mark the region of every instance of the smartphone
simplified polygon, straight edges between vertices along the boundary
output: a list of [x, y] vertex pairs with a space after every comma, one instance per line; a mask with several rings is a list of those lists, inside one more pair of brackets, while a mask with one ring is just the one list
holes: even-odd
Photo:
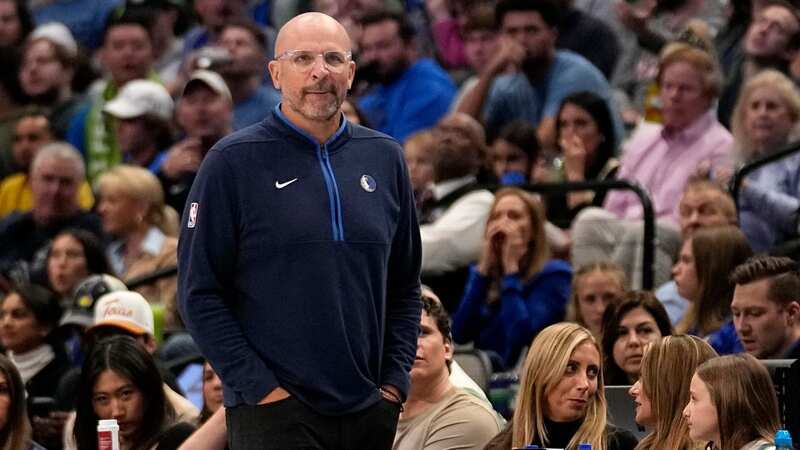
[[57, 410], [56, 400], [52, 397], [33, 397], [29, 399], [29, 415], [39, 417], [48, 417], [50, 413]]

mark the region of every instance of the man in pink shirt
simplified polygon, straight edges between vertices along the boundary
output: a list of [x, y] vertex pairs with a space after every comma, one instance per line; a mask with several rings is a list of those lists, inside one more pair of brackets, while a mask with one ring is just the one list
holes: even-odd
[[[670, 268], [680, 246], [678, 205], [685, 186], [690, 177], [698, 173], [729, 164], [733, 146], [733, 137], [717, 120], [712, 106], [720, 91], [721, 74], [715, 59], [704, 50], [684, 43], [675, 43], [666, 48], [662, 55], [658, 79], [662, 105], [662, 125], [641, 124], [625, 146], [618, 178], [633, 181], [641, 185], [651, 197], [657, 221], [656, 238], [655, 284], [658, 285], [669, 280]], [[613, 191], [605, 198], [604, 209], [592, 208], [584, 210], [575, 220], [572, 231], [573, 242], [572, 259], [576, 266], [600, 259], [613, 259], [624, 266], [634, 289], [640, 287], [643, 210], [638, 199], [632, 192]]]

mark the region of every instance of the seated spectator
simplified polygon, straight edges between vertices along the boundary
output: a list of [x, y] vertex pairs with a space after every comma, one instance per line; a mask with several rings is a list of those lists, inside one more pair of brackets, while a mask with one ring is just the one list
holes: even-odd
[[20, 86], [33, 103], [47, 112], [55, 136], [59, 139], [65, 139], [70, 122], [80, 106], [81, 98], [73, 93], [72, 85], [75, 74], [79, 49], [69, 30], [61, 23], [51, 22], [38, 27], [31, 33], [22, 49], [22, 60], [19, 70]]
[[605, 360], [604, 369], [604, 378], [608, 385], [630, 385], [639, 379], [641, 372], [641, 363], [647, 344], [654, 342], [662, 337], [671, 335], [673, 330], [663, 307], [649, 291], [631, 291], [626, 293], [618, 303], [609, 305], [604, 313], [603, 320], [602, 348]]
[[453, 332], [456, 343], [474, 342], [476, 348], [492, 351], [499, 360], [495, 361], [497, 369], [514, 367], [522, 351], [542, 329], [563, 319], [568, 301], [572, 271], [568, 263], [561, 260], [551, 260], [544, 229], [545, 217], [540, 203], [527, 193], [515, 188], [504, 188], [496, 193], [482, 241], [480, 257], [476, 265], [471, 265], [464, 295], [453, 318]]
[[[733, 140], [729, 132], [717, 122], [712, 107], [719, 90], [721, 75], [716, 60], [706, 50], [680, 42], [669, 45], [662, 53], [658, 80], [661, 90], [663, 125], [641, 123], [625, 146], [617, 178], [638, 182], [649, 195], [658, 224], [656, 231], [657, 252], [654, 270], [656, 286], [668, 281], [669, 269], [678, 252], [679, 199], [689, 178], [697, 173], [699, 167], [718, 168], [728, 164], [731, 155]], [[641, 237], [642, 204], [632, 192], [614, 191], [605, 196], [604, 211], [596, 208], [585, 209], [578, 215], [572, 229], [573, 243], [572, 258], [577, 265], [613, 255], [612, 260], [623, 264], [634, 288], [639, 288], [641, 267], [631, 266], [632, 261], [640, 261], [641, 246], [637, 241]]]
[[[131, 337], [148, 353], [155, 356], [158, 345], [155, 336], [155, 322], [152, 310], [144, 297], [137, 292], [123, 291], [112, 291], [99, 298], [95, 304], [93, 325], [86, 330], [86, 337], [90, 355], [94, 353], [100, 344], [106, 339], [121, 335]], [[159, 384], [164, 395], [175, 412], [176, 420], [195, 424], [200, 411], [188, 400], [179, 394], [171, 387], [167, 383], [175, 380], [169, 380], [163, 377], [170, 374], [165, 370], [159, 369], [161, 373]], [[64, 431], [64, 449], [75, 449], [75, 443], [72, 439], [73, 433], [74, 413], [67, 422]], [[87, 358], [80, 373], [72, 373], [72, 376], [82, 377], [90, 358]], [[78, 410], [80, 410], [81, 394], [79, 386], [78, 397]]]
[[[13, 138], [11, 149], [16, 172], [2, 179], [0, 183], [0, 217], [5, 216], [15, 211], [24, 212], [30, 211], [33, 206], [33, 194], [30, 183], [30, 170], [32, 162], [39, 150], [44, 146], [54, 141], [54, 133], [46, 116], [40, 112], [35, 111], [21, 116], [14, 127]], [[89, 184], [83, 181], [77, 193], [79, 203], [82, 208], [87, 210], [92, 207], [94, 200]]]
[[[155, 336], [156, 330], [154, 314], [148, 302], [141, 294], [124, 290], [114, 290], [103, 295], [96, 301], [94, 309], [94, 318], [91, 326], [85, 332], [86, 347], [90, 356], [104, 340], [122, 336], [133, 338], [146, 352], [157, 358], [158, 343]], [[176, 392], [178, 388], [167, 369], [161, 369], [159, 364], [161, 390], [174, 411], [177, 421], [195, 423], [200, 411], [188, 400]], [[78, 378], [76, 391], [62, 393], [61, 397], [66, 398], [70, 405], [77, 404], [80, 411], [83, 393], [80, 386], [85, 369], [90, 362], [90, 357], [86, 358], [83, 368], [68, 373], [67, 377]], [[73, 411], [66, 422], [64, 433], [64, 446], [65, 450], [83, 449], [77, 446], [74, 437], [75, 414]], [[64, 387], [69, 383], [61, 382]], [[156, 364], [160, 363], [156, 358]]]
[[[615, 158], [617, 148], [612, 117], [604, 100], [593, 93], [584, 91], [571, 94], [564, 99], [557, 114], [556, 129], [556, 136], [562, 164], [554, 178], [570, 182], [599, 181], [614, 178], [620, 162]], [[552, 195], [547, 198], [548, 218], [562, 228], [568, 228], [580, 210], [589, 205], [602, 206], [607, 191], [596, 191], [572, 192], [566, 195]]]
[[0, 28], [0, 47], [5, 48], [19, 48], [27, 37], [34, 27], [34, 22], [27, 4], [26, 0], [2, 0], [0, 3], [0, 15], [9, 19], [4, 22], [4, 26]]
[[781, 257], [757, 256], [736, 267], [731, 275], [731, 280], [736, 285], [731, 306], [732, 315], [737, 334], [745, 351], [759, 359], [800, 359], [800, 303], [797, 296], [800, 291], [800, 276], [797, 271], [797, 265], [792, 259]]
[[484, 134], [481, 126], [473, 119], [464, 115], [457, 114], [443, 119], [434, 131], [436, 138], [431, 153], [433, 161], [434, 183], [431, 189], [433, 200], [426, 203], [420, 218], [420, 229], [422, 248], [422, 280], [437, 293], [448, 311], [455, 311], [467, 277], [468, 265], [477, 260], [480, 250], [480, 243], [494, 195], [478, 183], [477, 176], [480, 168]]
[[692, 378], [690, 386], [690, 398], [683, 412], [688, 423], [690, 436], [696, 441], [708, 442], [707, 448], [753, 450], [761, 449], [763, 445], [772, 444], [776, 432], [781, 426], [775, 387], [766, 368], [752, 356], [747, 354], [740, 354], [713, 358], [700, 365]]
[[753, 254], [742, 232], [736, 226], [724, 226], [701, 229], [694, 233], [683, 244], [679, 259], [674, 268], [674, 278], [680, 295], [688, 300], [690, 304], [688, 311], [676, 328], [677, 333], [687, 333], [706, 338], [719, 354], [735, 353], [743, 350], [736, 336], [733, 324], [727, 323], [731, 317], [730, 305], [733, 297], [734, 285], [728, 278], [736, 266], [743, 263]]
[[[680, 227], [681, 235], [684, 240], [688, 239], [693, 233], [701, 228], [736, 224], [737, 218], [736, 206], [727, 190], [719, 184], [700, 177], [689, 180], [679, 203]], [[661, 301], [669, 316], [673, 326], [679, 323], [689, 306], [689, 301], [679, 294], [675, 281], [672, 280], [661, 285], [655, 292], [656, 297]]]
[[[465, 95], [469, 93], [478, 82], [480, 73], [491, 60], [499, 48], [500, 38], [495, 22], [494, 11], [494, 5], [490, 2], [480, 0], [476, 2], [465, 2], [467, 7], [462, 16], [463, 24], [459, 26], [458, 37], [459, 44], [463, 47], [463, 57], [472, 75], [462, 82], [450, 107], [450, 111], [457, 111]], [[460, 2], [452, 2], [456, 5]]]
[[590, 443], [594, 448], [611, 450], [634, 449], [637, 440], [628, 432], [616, 428], [607, 423], [607, 417], [600, 348], [589, 331], [578, 325], [569, 323], [561, 323], [545, 328], [534, 340], [521, 371], [521, 381], [512, 422], [486, 446], [486, 450], [520, 448], [531, 444], [549, 448], [577, 448], [579, 443]]
[[411, 387], [398, 423], [393, 450], [410, 450], [444, 448], [481, 448], [501, 430], [492, 408], [468, 393], [454, 386], [450, 381], [450, 366], [453, 356], [453, 347], [448, 316], [439, 302], [423, 296], [423, 311], [421, 317], [416, 359], [410, 373]]
[[431, 127], [445, 115], [455, 94], [455, 86], [446, 72], [432, 59], [419, 57], [414, 46], [415, 32], [404, 16], [386, 12], [365, 15], [361, 20], [362, 33], [359, 43], [360, 48], [359, 75], [374, 83], [369, 91], [359, 99], [358, 105], [374, 128], [393, 137], [402, 143], [413, 132]]
[[[177, 214], [172, 208], [165, 205], [163, 191], [157, 178], [144, 168], [127, 165], [119, 165], [100, 175], [96, 184], [99, 196], [98, 212], [102, 218], [104, 230], [116, 240], [108, 246], [108, 257], [114, 272], [123, 280], [127, 282], [137, 277], [150, 274], [158, 270], [177, 266]], [[161, 278], [147, 285], [136, 287], [135, 290], [145, 296], [150, 303], [163, 307], [166, 313], [165, 324], [166, 328], [178, 328], [181, 323], [177, 310], [176, 297], [176, 276]]]
[[46, 263], [48, 284], [50, 288], [57, 296], [62, 307], [66, 308], [72, 301], [74, 291], [77, 285], [90, 275], [108, 273], [110, 268], [105, 252], [105, 248], [96, 236], [84, 230], [76, 229], [67, 229], [56, 235], [49, 247]]
[[28, 398], [39, 397], [54, 397], [59, 379], [68, 370], [68, 363], [62, 344], [53, 332], [57, 327], [61, 312], [57, 299], [52, 292], [40, 286], [30, 284], [17, 286], [0, 301], [0, 341], [8, 357], [19, 370]]
[[[450, 377], [450, 382], [456, 387], [462, 389], [491, 406], [491, 404], [483, 389], [464, 371], [455, 359], [451, 359], [449, 363]], [[421, 297], [429, 299], [434, 302], [441, 304], [439, 297], [426, 285], [421, 285]]]
[[98, 299], [110, 292], [128, 290], [126, 285], [120, 280], [106, 273], [87, 276], [75, 288], [69, 304], [63, 308], [64, 312], [59, 322], [59, 331], [63, 338], [71, 367], [76, 368], [83, 364], [87, 343], [85, 336], [86, 330], [94, 324], [94, 306]]
[[[558, 108], [567, 95], [580, 91], [590, 91], [605, 99], [613, 115], [617, 113], [611, 102], [609, 85], [601, 72], [582, 56], [566, 50], [556, 50], [557, 30], [560, 15], [557, 3], [551, 0], [532, 2], [521, 0], [505, 0], [498, 3], [495, 10], [496, 21], [503, 36], [500, 46], [489, 63], [483, 67], [478, 82], [461, 103], [458, 111], [482, 118], [487, 130], [498, 130], [514, 119], [523, 119], [537, 126], [539, 139], [545, 149], [555, 146], [555, 125]], [[615, 118], [616, 136], [622, 136], [621, 121]], [[514, 68], [513, 73], [507, 73], [510, 66]]]
[[680, 335], [664, 337], [653, 342], [645, 352], [641, 365], [641, 378], [628, 390], [636, 403], [635, 420], [639, 425], [648, 427], [651, 431], [637, 446], [637, 450], [691, 450], [699, 447], [690, 439], [687, 419], [682, 415], [682, 410], [689, 400], [689, 385], [697, 366], [717, 356], [716, 352], [703, 340], [694, 336]]
[[79, 391], [74, 430], [74, 437], [78, 449], [97, 449], [97, 420], [114, 419], [121, 423], [119, 435], [121, 449], [169, 448], [176, 449], [194, 430], [194, 425], [178, 421], [176, 413], [162, 389], [162, 379], [151, 355], [135, 340], [126, 336], [117, 336], [98, 342], [84, 364], [79, 384]]
[[[800, 121], [800, 95], [793, 81], [777, 71], [765, 70], [756, 75], [745, 84], [733, 114], [732, 129], [742, 163], [746, 163], [769, 155], [786, 147], [792, 139], [797, 139], [796, 127]], [[800, 156], [792, 156], [766, 165], [749, 174], [743, 182], [739, 195], [739, 218], [742, 229], [755, 252], [766, 252], [792, 238], [797, 236], [798, 211], [800, 207]]]
[[[45, 450], [40, 445], [33, 441], [31, 437], [32, 431], [28, 416], [26, 403], [26, 395], [21, 377], [15, 365], [5, 356], [0, 355], [0, 383], [4, 388], [0, 395], [0, 415], [3, 419], [0, 425], [0, 447], [11, 450]], [[3, 3], [13, 3], [0, 1], [0, 11]]]
[[573, 276], [570, 301], [567, 311], [566, 319], [589, 329], [598, 341], [602, 336], [603, 316], [609, 304], [619, 302], [626, 290], [626, 281], [625, 274], [619, 266], [610, 262], [596, 262], [577, 269]]
[[203, 407], [198, 418], [198, 423], [203, 425], [215, 413], [223, 406], [223, 395], [222, 384], [220, 379], [207, 360], [203, 365]]
[[540, 159], [540, 147], [534, 126], [522, 120], [514, 120], [503, 127], [498, 136], [489, 148], [488, 157], [493, 174], [501, 185], [514, 185], [528, 183], [533, 176], [534, 168]]
[[70, 144], [55, 142], [41, 148], [31, 164], [30, 186], [33, 194], [33, 209], [26, 213], [15, 212], [0, 221], [0, 242], [13, 242], [14, 245], [0, 246], [0, 262], [7, 264], [22, 261], [33, 263], [35, 268], [42, 268], [45, 258], [46, 246], [55, 235], [66, 228], [77, 228], [84, 229], [98, 236], [102, 236], [100, 221], [95, 214], [82, 210], [77, 200], [77, 190], [84, 180], [84, 165], [80, 155]]
[[90, 89], [85, 103], [71, 121], [66, 139], [82, 152], [86, 160], [87, 177], [91, 182], [100, 173], [122, 161], [122, 155], [113, 130], [113, 117], [103, 114], [104, 105], [115, 97], [128, 81], [153, 77], [153, 50], [150, 30], [153, 18], [151, 12], [140, 8], [135, 10], [125, 10], [121, 15], [113, 14], [109, 16], [103, 33], [102, 46], [98, 51], [99, 60], [106, 77], [98, 82]]
[[280, 101], [280, 96], [277, 90], [270, 84], [262, 84], [265, 74], [264, 58], [268, 52], [266, 35], [258, 26], [249, 21], [229, 21], [222, 27], [219, 44], [226, 49], [230, 55], [230, 62], [221, 66], [219, 70], [231, 92], [233, 103], [233, 129], [237, 130], [261, 122]]
[[191, 186], [197, 171], [206, 153], [219, 139], [232, 131], [232, 99], [230, 91], [221, 76], [211, 71], [200, 70], [192, 74], [176, 103], [176, 121], [184, 137], [169, 148], [157, 175], [163, 187], [165, 198], [165, 203], [177, 211], [182, 211]]
[[718, 108], [719, 121], [726, 126], [732, 125], [732, 114], [740, 96], [740, 91], [750, 78], [766, 69], [773, 69], [790, 76], [790, 64], [800, 46], [800, 17], [795, 5], [785, 0], [765, 0], [755, 7], [742, 44], [742, 53], [727, 75], [726, 81], [720, 97]]
[[166, 156], [166, 151], [173, 143], [171, 123], [174, 109], [173, 101], [166, 89], [160, 84], [153, 81], [140, 79], [130, 81], [122, 88], [117, 96], [103, 107], [104, 112], [115, 118], [115, 137], [125, 163], [144, 167], [154, 173], [159, 171]]
[[433, 132], [429, 130], [425, 130], [410, 135], [403, 145], [404, 153], [404, 158], [406, 162], [417, 208], [418, 216], [428, 209], [430, 202], [434, 201], [433, 194], [434, 175], [433, 158], [433, 152], [435, 151], [436, 139]]

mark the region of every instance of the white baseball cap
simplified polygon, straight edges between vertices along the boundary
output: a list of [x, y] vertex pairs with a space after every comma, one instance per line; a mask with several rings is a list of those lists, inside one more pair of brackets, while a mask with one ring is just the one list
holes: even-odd
[[232, 96], [228, 87], [225, 81], [218, 73], [208, 70], [197, 70], [192, 73], [189, 79], [184, 86], [181, 96], [185, 95], [186, 91], [191, 85], [199, 82], [204, 84], [217, 94], [222, 96], [229, 101], [232, 101]]
[[150, 80], [138, 79], [126, 83], [116, 97], [105, 105], [103, 111], [119, 119], [130, 119], [149, 114], [167, 121], [172, 118], [174, 103], [166, 88], [160, 84]]
[[62, 23], [57, 22], [50, 22], [38, 26], [33, 30], [28, 38], [28, 40], [43, 38], [63, 47], [73, 58], [78, 54], [78, 47], [77, 43], [69, 29]]
[[138, 335], [145, 334], [154, 335], [154, 321], [152, 309], [147, 301], [141, 294], [131, 291], [115, 291], [104, 295], [96, 302], [94, 313], [94, 326], [89, 331], [106, 326], [117, 327]]

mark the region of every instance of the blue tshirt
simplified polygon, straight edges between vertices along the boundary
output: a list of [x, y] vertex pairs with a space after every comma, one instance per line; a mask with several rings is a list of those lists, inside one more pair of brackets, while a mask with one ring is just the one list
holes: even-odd
[[427, 58], [419, 60], [411, 66], [396, 80], [388, 85], [381, 85], [360, 99], [359, 106], [366, 116], [369, 123], [376, 129], [402, 142], [412, 133], [434, 126], [448, 111], [456, 92], [456, 88], [449, 76], [435, 61]]

